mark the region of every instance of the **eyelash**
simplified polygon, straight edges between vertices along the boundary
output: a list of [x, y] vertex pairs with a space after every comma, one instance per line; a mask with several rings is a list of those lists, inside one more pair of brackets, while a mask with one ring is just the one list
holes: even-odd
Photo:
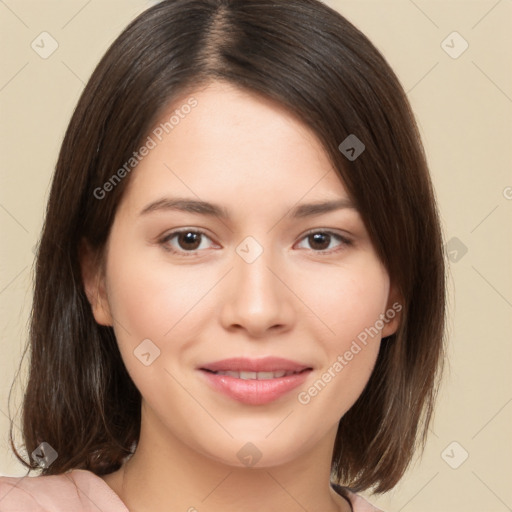
[[[187, 257], [196, 256], [201, 250], [188, 251], [182, 250], [176, 250], [169, 245], [170, 241], [181, 234], [188, 233], [199, 234], [209, 239], [211, 238], [203, 231], [199, 229], [180, 229], [167, 234], [159, 242], [165, 250], [173, 254]], [[329, 255], [338, 252], [346, 247], [350, 246], [354, 243], [350, 239], [332, 231], [326, 230], [315, 229], [304, 234], [300, 241], [302, 241], [315, 234], [321, 234], [330, 236], [338, 239], [341, 243], [339, 248], [335, 249], [315, 251], [316, 250], [311, 249], [313, 252], [319, 255]]]

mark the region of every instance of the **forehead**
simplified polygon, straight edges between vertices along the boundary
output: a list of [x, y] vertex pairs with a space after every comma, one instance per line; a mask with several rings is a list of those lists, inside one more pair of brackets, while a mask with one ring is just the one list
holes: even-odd
[[[289, 203], [302, 199], [321, 200], [348, 197], [339, 175], [334, 169], [325, 150], [313, 131], [279, 103], [223, 82], [215, 82], [207, 86], [182, 96], [167, 107], [148, 135], [152, 141], [152, 148], [133, 171], [130, 185], [125, 194], [130, 202], [140, 203], [153, 200], [164, 192], [177, 196], [193, 196], [223, 203], [227, 201], [249, 207], [273, 200]], [[196, 106], [183, 108], [191, 103]]]

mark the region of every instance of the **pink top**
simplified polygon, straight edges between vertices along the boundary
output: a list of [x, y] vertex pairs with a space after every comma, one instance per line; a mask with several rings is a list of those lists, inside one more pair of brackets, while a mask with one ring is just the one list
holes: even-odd
[[[127, 507], [105, 481], [90, 471], [76, 469], [60, 475], [29, 477], [0, 477], [0, 512], [129, 512]], [[360, 496], [346, 491], [354, 512], [383, 512], [369, 504]]]

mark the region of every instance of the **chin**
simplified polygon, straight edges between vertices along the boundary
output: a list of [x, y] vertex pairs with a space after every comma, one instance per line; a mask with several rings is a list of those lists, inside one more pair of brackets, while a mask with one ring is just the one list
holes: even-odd
[[283, 430], [280, 434], [276, 433], [268, 434], [237, 436], [233, 439], [225, 440], [221, 443], [216, 443], [214, 452], [211, 446], [203, 446], [202, 452], [210, 458], [227, 466], [239, 468], [262, 469], [281, 466], [291, 462], [307, 451], [308, 445], [312, 447], [316, 440], [299, 439], [289, 435], [289, 430]]

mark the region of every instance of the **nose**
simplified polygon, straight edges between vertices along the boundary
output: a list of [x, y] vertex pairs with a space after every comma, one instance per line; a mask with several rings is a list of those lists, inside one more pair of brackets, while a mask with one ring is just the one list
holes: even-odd
[[289, 283], [290, 275], [284, 272], [284, 260], [273, 257], [271, 250], [266, 249], [252, 262], [247, 261], [235, 253], [233, 259], [233, 269], [229, 274], [228, 281], [225, 288], [221, 313], [221, 322], [226, 330], [245, 330], [247, 335], [253, 338], [262, 338], [278, 332], [289, 330], [295, 320], [295, 312], [293, 301], [293, 283]]

